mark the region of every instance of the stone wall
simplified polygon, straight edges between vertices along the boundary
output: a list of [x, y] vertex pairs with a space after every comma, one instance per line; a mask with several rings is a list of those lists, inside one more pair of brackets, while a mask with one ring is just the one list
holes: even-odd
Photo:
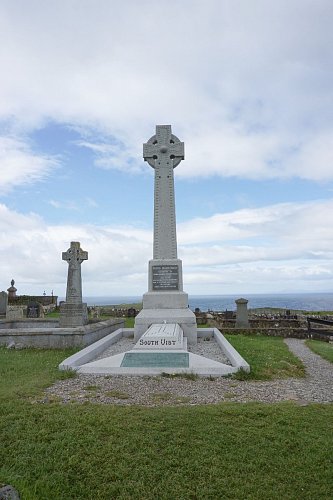
[[220, 328], [223, 334], [238, 335], [238, 334], [247, 335], [255, 335], [278, 336], [286, 338], [290, 337], [304, 339], [310, 338], [307, 329], [301, 328], [251, 328], [247, 329], [235, 328]]
[[9, 305], [26, 305], [31, 302], [36, 302], [40, 303], [44, 306], [54, 305], [55, 307], [57, 304], [58, 296], [43, 296], [45, 295], [39, 296], [21, 295], [10, 298], [9, 296], [8, 301]]

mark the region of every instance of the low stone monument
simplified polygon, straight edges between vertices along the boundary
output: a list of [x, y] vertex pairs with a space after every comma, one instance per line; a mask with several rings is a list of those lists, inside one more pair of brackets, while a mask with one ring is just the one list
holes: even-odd
[[182, 262], [177, 256], [176, 219], [175, 211], [174, 178], [173, 170], [184, 158], [184, 143], [172, 134], [170, 125], [156, 126], [156, 134], [149, 139], [143, 146], [143, 158], [155, 170], [154, 193], [154, 232], [153, 259], [149, 261], [148, 280], [148, 292], [143, 295], [143, 310], [135, 317], [134, 337], [137, 341], [152, 324], [171, 323], [179, 324], [191, 345], [197, 342], [197, 328], [195, 315], [188, 307], [188, 294], [183, 291]]
[[6, 313], [6, 320], [14, 321], [17, 320], [23, 319], [24, 316], [23, 311], [23, 307], [21, 306], [13, 306], [9, 305], [7, 308]]
[[1, 291], [0, 294], [0, 314], [6, 314], [7, 307], [8, 305], [8, 295], [5, 291]]
[[84, 260], [88, 260], [88, 252], [84, 251], [80, 248], [80, 242], [71, 242], [71, 246], [67, 251], [62, 253], [62, 259], [68, 262], [68, 272], [66, 296], [66, 301], [61, 304], [60, 309], [60, 327], [75, 327], [85, 325], [88, 321], [87, 304], [82, 302], [82, 288], [81, 265]]
[[244, 298], [240, 298], [235, 301], [235, 302], [237, 306], [236, 317], [236, 328], [248, 328], [250, 327], [249, 323], [247, 306], [248, 302], [248, 300]]

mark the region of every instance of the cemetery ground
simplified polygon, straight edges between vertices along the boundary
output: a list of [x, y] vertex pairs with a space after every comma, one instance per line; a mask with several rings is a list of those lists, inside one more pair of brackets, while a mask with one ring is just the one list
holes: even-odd
[[[295, 402], [273, 403], [223, 403], [212, 405], [190, 405], [183, 401], [166, 401], [162, 394], [154, 402], [154, 406], [148, 406], [125, 404], [127, 395], [110, 391], [108, 404], [97, 404], [91, 397], [97, 390], [96, 386], [85, 386], [86, 396], [78, 403], [74, 401], [65, 404], [55, 397], [45, 398], [45, 389], [60, 379], [75, 380], [75, 372], [58, 372], [57, 366], [63, 359], [72, 354], [75, 350], [36, 350], [32, 349], [12, 350], [0, 348], [0, 483], [11, 484], [19, 491], [22, 499], [142, 499], [160, 499], [253, 498], [332, 499], [332, 438], [333, 404], [300, 404]], [[253, 367], [251, 378], [258, 380], [274, 380], [287, 377], [304, 378], [304, 368], [301, 362], [291, 354], [281, 338], [256, 336], [231, 336], [229, 339]], [[194, 387], [198, 380], [183, 380]], [[212, 392], [215, 381], [210, 380]]]
[[311, 350], [325, 359], [333, 363], [333, 345], [332, 343], [328, 343], [317, 340], [308, 340], [307, 339], [306, 344]]

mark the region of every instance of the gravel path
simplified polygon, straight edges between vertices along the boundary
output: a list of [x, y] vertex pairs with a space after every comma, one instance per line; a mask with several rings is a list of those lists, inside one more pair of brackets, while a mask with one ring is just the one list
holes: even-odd
[[[294, 400], [300, 404], [317, 403], [327, 403], [333, 401], [333, 365], [308, 349], [303, 340], [289, 338], [284, 340], [291, 351], [302, 360], [306, 368], [307, 378], [299, 379], [293, 378], [263, 382], [257, 381], [240, 381], [230, 378], [203, 379], [190, 380], [182, 378], [148, 377], [132, 377], [83, 374], [75, 378], [57, 382], [45, 391], [43, 402], [58, 400], [64, 403], [89, 401], [101, 404], [138, 405], [149, 406], [214, 404], [225, 401], [236, 402], [243, 402], [256, 401], [269, 403]], [[206, 342], [197, 349], [208, 349], [208, 343], [213, 351], [213, 343]]]

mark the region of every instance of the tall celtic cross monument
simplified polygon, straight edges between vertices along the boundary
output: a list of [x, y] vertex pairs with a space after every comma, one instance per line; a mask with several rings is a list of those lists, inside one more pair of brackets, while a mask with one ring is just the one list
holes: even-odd
[[62, 303], [60, 309], [60, 327], [72, 327], [81, 326], [87, 323], [87, 304], [82, 302], [82, 288], [81, 265], [84, 260], [88, 260], [88, 252], [81, 250], [79, 242], [71, 242], [70, 248], [65, 252], [62, 253], [62, 259], [68, 263], [68, 273], [67, 280], [66, 299], [65, 303]]
[[149, 261], [148, 282], [148, 292], [143, 295], [143, 309], [136, 318], [134, 332], [136, 340], [153, 324], [164, 323], [177, 323], [181, 326], [190, 343], [196, 343], [196, 321], [194, 313], [188, 307], [188, 295], [183, 291], [182, 262], [177, 256], [176, 217], [175, 212], [174, 169], [184, 158], [184, 143], [171, 133], [171, 125], [157, 125], [156, 134], [143, 145], [143, 157], [155, 171], [154, 190], [154, 228], [153, 259]]

